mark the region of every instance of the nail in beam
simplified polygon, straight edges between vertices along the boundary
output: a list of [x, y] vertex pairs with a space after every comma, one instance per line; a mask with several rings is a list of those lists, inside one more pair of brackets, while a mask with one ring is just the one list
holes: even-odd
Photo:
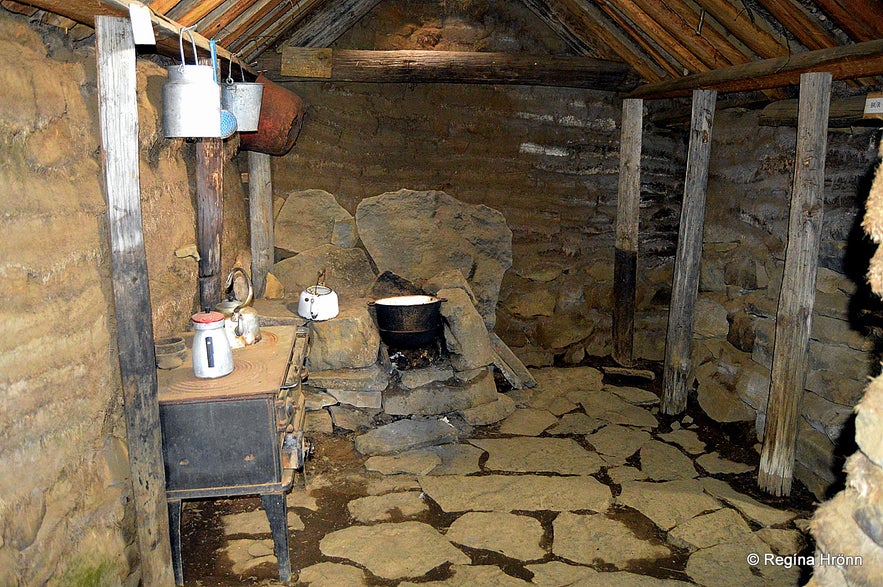
[[800, 407], [807, 370], [807, 355], [814, 301], [823, 210], [824, 173], [832, 75], [826, 72], [802, 74], [800, 80], [797, 139], [787, 246], [782, 286], [778, 305], [770, 389], [758, 478], [759, 488], [776, 496], [789, 495], [791, 490]]
[[157, 392], [152, 320], [140, 201], [139, 154], [135, 64], [135, 47], [129, 19], [97, 16], [95, 20], [101, 147], [111, 253], [111, 264], [120, 371], [127, 431], [129, 455], [143, 584], [161, 586], [174, 585], [168, 523]]
[[622, 107], [620, 158], [614, 266], [613, 356], [614, 360], [622, 366], [631, 366], [633, 362], [634, 318], [636, 295], [636, 281], [639, 227], [643, 100], [638, 99], [624, 99]]
[[692, 111], [685, 184], [673, 281], [666, 341], [663, 381], [663, 396], [661, 406], [663, 413], [673, 415], [682, 413], [685, 409], [692, 371], [691, 350], [700, 267], [712, 130], [716, 97], [716, 92], [711, 90], [695, 90], [692, 99]]

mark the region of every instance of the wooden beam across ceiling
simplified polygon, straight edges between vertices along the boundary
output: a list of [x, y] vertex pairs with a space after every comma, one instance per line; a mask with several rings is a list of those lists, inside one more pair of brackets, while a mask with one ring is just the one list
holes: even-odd
[[765, 28], [755, 22], [756, 17], [752, 18], [743, 7], [728, 0], [697, 0], [695, 1], [734, 35], [740, 41], [762, 58], [770, 58], [788, 54], [788, 48]]
[[604, 13], [643, 49], [654, 61], [658, 65], [673, 77], [678, 77], [684, 74], [683, 64], [679, 64], [676, 59], [654, 40], [651, 35], [635, 26], [616, 8], [608, 2], [602, 2], [598, 5]]
[[305, 17], [301, 25], [290, 36], [286, 42], [286, 45], [306, 47], [328, 47], [347, 30], [378, 4], [380, 0], [335, 0], [317, 8]]
[[561, 12], [544, 0], [523, 0], [524, 4], [558, 36], [575, 54], [610, 59], [614, 54], [608, 55], [602, 54], [606, 48], [598, 46], [597, 39], [593, 39], [586, 35], [583, 30], [571, 24], [572, 15]]
[[820, 71], [831, 72], [834, 79], [843, 80], [883, 74], [883, 39], [809, 52], [747, 63], [641, 86], [632, 92], [629, 97], [654, 99], [689, 95], [695, 89], [714, 89], [720, 92], [739, 92], [775, 88], [799, 84], [799, 74]]
[[846, 33], [855, 41], [860, 42], [883, 38], [883, 7], [879, 0], [816, 0], [816, 2], [829, 17]]
[[586, 88], [604, 91], [623, 92], [634, 88], [638, 80], [633, 70], [625, 64], [583, 57], [570, 57], [482, 52], [429, 51], [375, 51], [308, 48], [285, 46], [281, 56], [275, 53], [265, 53], [258, 63], [259, 69], [268, 71], [271, 80], [279, 82], [302, 81], [331, 81], [389, 83], [456, 83], [515, 84]]

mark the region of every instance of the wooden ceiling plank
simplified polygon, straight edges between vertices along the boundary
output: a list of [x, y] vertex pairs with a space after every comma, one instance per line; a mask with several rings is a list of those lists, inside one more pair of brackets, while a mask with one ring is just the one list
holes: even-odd
[[[645, 36], [645, 31], [638, 30], [622, 13], [607, 2], [601, 2], [598, 7], [615, 23], [654, 60], [654, 62], [666, 71], [673, 77], [678, 77], [682, 76], [684, 72], [682, 63], [674, 64], [671, 60], [677, 61], [676, 57], [669, 55], [663, 55]], [[666, 49], [662, 47], [662, 50], [668, 53]]]
[[243, 36], [243, 33], [252, 27], [270, 12], [278, 8], [283, 3], [287, 4], [287, 0], [265, 0], [262, 2], [259, 0], [252, 4], [251, 9], [240, 17], [240, 19], [231, 24], [228, 31], [221, 39], [222, 44], [228, 45]]
[[[719, 49], [702, 36], [696, 34], [696, 30], [687, 26], [683, 18], [672, 10], [667, 3], [656, 0], [638, 0], [634, 3], [647, 13], [651, 18], [672, 35], [694, 55], [703, 61], [709, 70], [735, 64], [729, 59], [723, 55]], [[633, 0], [622, 0], [628, 2]]]
[[214, 38], [222, 30], [243, 13], [253, 4], [254, 0], [239, 0], [234, 3], [225, 9], [219, 17], [203, 24], [201, 22], [198, 28], [200, 33], [210, 38]]
[[570, 25], [572, 15], [559, 11], [557, 7], [543, 0], [522, 0], [524, 4], [560, 38], [575, 54], [580, 55], [604, 58], [599, 47], [581, 31]]
[[[204, 17], [209, 14], [226, 0], [196, 0], [187, 4], [182, 10], [183, 13], [174, 18], [184, 26], [190, 26], [196, 23]], [[178, 9], [176, 9], [173, 14], [178, 14]]]
[[[683, 75], [687, 72], [692, 73], [708, 70], [710, 67], [692, 51], [682, 43], [637, 4], [631, 0], [617, 0], [617, 8], [639, 28], [682, 64], [685, 70], [678, 75]], [[600, 7], [611, 4], [605, 0], [598, 3]]]
[[816, 4], [832, 19], [834, 23], [855, 41], [860, 42], [883, 37], [883, 7], [879, 0], [850, 0], [846, 3], [842, 0], [816, 0]]
[[594, 4], [585, 0], [549, 0], [550, 5], [557, 5], [562, 10], [566, 10], [572, 13], [589, 34], [599, 39], [607, 45], [646, 80], [651, 81], [657, 81], [665, 78], [665, 71], [653, 61], [629, 38], [622, 34], [618, 30]]
[[800, 74], [817, 71], [831, 72], [835, 80], [846, 80], [868, 76], [883, 75], [883, 38], [862, 43], [812, 51], [727, 67], [676, 79], [666, 80], [642, 86], [633, 91], [629, 97], [650, 99], [687, 96], [695, 89], [714, 89], [720, 92], [737, 92], [784, 87], [798, 84]]
[[790, 32], [794, 35], [797, 40], [810, 50], [815, 50], [838, 47], [839, 43], [812, 17], [804, 11], [802, 5], [791, 0], [757, 0], [767, 10]]
[[180, 0], [153, 0], [145, 3], [152, 10], [157, 13], [165, 15], [177, 5], [182, 1]]
[[788, 49], [785, 44], [749, 18], [748, 13], [736, 3], [729, 0], [694, 0], [701, 6], [738, 39], [762, 58], [770, 58], [788, 54]]
[[[665, 5], [681, 20], [688, 31], [692, 31], [693, 35], [706, 39], [709, 44], [714, 47], [732, 64], [744, 63], [752, 59], [754, 54], [747, 54], [735, 46], [728, 37], [717, 29], [718, 25], [712, 15], [698, 13], [696, 5], [691, 4], [684, 0], [666, 0]], [[700, 11], [705, 9], [698, 7]]]
[[286, 45], [310, 47], [328, 47], [347, 30], [378, 4], [380, 0], [339, 0], [326, 2], [306, 15], [302, 23], [286, 41]]
[[238, 36], [232, 39], [229, 45], [238, 51], [242, 51], [247, 48], [253, 45], [256, 47], [260, 44], [260, 39], [272, 38], [274, 42], [276, 37], [271, 37], [266, 33], [272, 25], [290, 16], [290, 5], [286, 2], [282, 2], [274, 8], [266, 13]]
[[[307, 14], [316, 7], [321, 5], [324, 0], [310, 0], [299, 4], [298, 12], [294, 13], [290, 12], [283, 18], [278, 19], [274, 22], [270, 22], [266, 29], [262, 33], [260, 39], [255, 37], [254, 46], [249, 42], [242, 46], [240, 52], [244, 53], [247, 60], [252, 61], [266, 50], [275, 45], [279, 40], [284, 39], [287, 32], [293, 29], [301, 23]], [[246, 48], [250, 49], [246, 54], [245, 50]]]

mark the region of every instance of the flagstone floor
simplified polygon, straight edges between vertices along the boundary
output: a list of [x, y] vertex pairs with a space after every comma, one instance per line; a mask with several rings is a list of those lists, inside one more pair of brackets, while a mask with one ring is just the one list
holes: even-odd
[[[293, 584], [317, 587], [379, 586], [648, 586], [704, 585], [709, 587], [790, 586], [804, 584], [808, 574], [788, 556], [812, 553], [806, 528], [813, 504], [799, 484], [792, 498], [768, 498], [753, 488], [758, 455], [692, 409], [678, 419], [658, 415], [658, 382], [611, 380], [592, 367], [535, 369], [536, 389], [508, 392], [519, 408], [501, 423], [474, 429], [457, 443], [412, 450], [392, 455], [365, 457], [354, 451], [354, 434], [315, 434], [316, 455], [288, 498]], [[268, 525], [258, 498], [185, 502], [183, 543], [186, 585], [278, 585]]]

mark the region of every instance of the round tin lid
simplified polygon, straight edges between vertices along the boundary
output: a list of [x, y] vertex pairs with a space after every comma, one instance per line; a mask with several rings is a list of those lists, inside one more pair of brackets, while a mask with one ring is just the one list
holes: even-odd
[[218, 322], [224, 320], [224, 315], [219, 312], [214, 311], [210, 312], [202, 312], [192, 315], [191, 320], [195, 323], [204, 324]]

